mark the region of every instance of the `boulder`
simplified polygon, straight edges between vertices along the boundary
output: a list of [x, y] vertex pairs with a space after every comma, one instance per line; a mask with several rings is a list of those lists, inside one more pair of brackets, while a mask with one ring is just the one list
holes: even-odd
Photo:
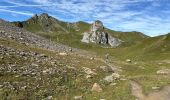
[[83, 33], [83, 37], [81, 41], [81, 42], [88, 43], [93, 43], [105, 45], [110, 45], [111, 47], [115, 47], [120, 45], [122, 41], [120, 39], [113, 37], [108, 33], [106, 31], [104, 27], [102, 22], [98, 20], [96, 21], [93, 23], [92, 22], [91, 28], [89, 32], [85, 32]]
[[110, 75], [105, 77], [103, 80], [110, 83], [117, 79], [120, 79], [120, 75], [117, 73], [113, 73]]

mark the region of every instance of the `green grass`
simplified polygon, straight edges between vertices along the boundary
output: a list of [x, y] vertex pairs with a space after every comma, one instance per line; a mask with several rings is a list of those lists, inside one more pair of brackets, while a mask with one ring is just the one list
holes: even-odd
[[[58, 53], [44, 50], [37, 48], [24, 46], [13, 41], [3, 40], [0, 41], [0, 44], [6, 45], [15, 48], [23, 50], [39, 52], [54, 57], [59, 63], [59, 68], [67, 65], [76, 67], [80, 76], [72, 78], [73, 72], [68, 70], [69, 81], [61, 83], [66, 87], [54, 87], [48, 86], [41, 88], [43, 89], [48, 88], [52, 88], [57, 89], [52, 92], [52, 94], [55, 98], [59, 98], [62, 100], [71, 99], [77, 95], [83, 95], [84, 99], [89, 100], [98, 100], [103, 98], [109, 100], [115, 99], [116, 100], [136, 100], [131, 94], [129, 83], [130, 79], [131, 80], [135, 81], [141, 85], [145, 94], [150, 94], [148, 93], [153, 92], [152, 87], [155, 86], [159, 86], [162, 88], [163, 86], [170, 85], [170, 81], [169, 77], [161, 75], [157, 75], [156, 72], [158, 70], [168, 68], [169, 70], [170, 62], [170, 33], [164, 36], [152, 37], [148, 37], [140, 33], [136, 32], [119, 32], [110, 30], [106, 30], [112, 35], [121, 39], [128, 42], [122, 46], [115, 48], [103, 48], [100, 46], [95, 44], [91, 44], [81, 43], [80, 41], [82, 37], [82, 33], [89, 30], [90, 27], [89, 24], [82, 22], [78, 22], [78, 26], [80, 29], [80, 31], [76, 31], [71, 28], [68, 33], [67, 33], [60, 29], [50, 33], [42, 32], [41, 28], [38, 24], [34, 26], [31, 24], [26, 27], [29, 31], [35, 32], [39, 35], [51, 40], [57, 42], [73, 47], [78, 48], [89, 51], [95, 52], [100, 59], [105, 59], [105, 55], [109, 52], [109, 62], [113, 64], [118, 67], [121, 67], [122, 71], [120, 74], [126, 78], [126, 81], [114, 81], [118, 84], [115, 86], [111, 86], [100, 81], [103, 77], [112, 73], [106, 73], [101, 71], [96, 68], [101, 65], [107, 65], [102, 62], [97, 60], [92, 60], [74, 55], [70, 55], [65, 57], [56, 55]], [[92, 69], [96, 69], [98, 73], [94, 78], [87, 80], [85, 79], [82, 71], [80, 71], [82, 67], [87, 67]], [[92, 86], [95, 81], [99, 83], [103, 89], [103, 92], [99, 93], [91, 92], [90, 90]], [[21, 65], [22, 59], [16, 58], [12, 59], [6, 58], [6, 60], [0, 62], [1, 63], [5, 63], [9, 60], [13, 62], [16, 61]], [[36, 91], [34, 95], [36, 97], [41, 97], [45, 93], [41, 91]], [[50, 84], [55, 85], [55, 83], [59, 83], [62, 81], [56, 77], [50, 78], [55, 82]], [[3, 79], [16, 80], [11, 78], [11, 76], [8, 76]], [[131, 59], [133, 63], [128, 63], [124, 60]], [[61, 24], [64, 28], [66, 24], [62, 23]], [[26, 94], [20, 94], [21, 97]], [[4, 91], [0, 94], [4, 95]], [[146, 38], [140, 38], [144, 36]], [[60, 32], [57, 31], [62, 31]], [[7, 91], [9, 90], [4, 90]]]

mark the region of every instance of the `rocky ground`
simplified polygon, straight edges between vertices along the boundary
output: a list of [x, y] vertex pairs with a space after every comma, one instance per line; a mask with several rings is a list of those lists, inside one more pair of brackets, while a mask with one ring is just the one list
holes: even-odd
[[60, 44], [55, 42], [55, 43], [35, 34], [36, 33], [32, 33], [21, 28], [16, 27], [11, 24], [11, 23], [1, 20], [0, 21], [0, 38], [11, 39], [28, 46], [30, 45], [35, 46], [49, 50], [61, 52], [68, 52], [72, 51], [70, 52], [74, 53], [72, 52], [80, 54], [85, 53], [85, 55], [88, 55], [88, 52], [83, 50], [78, 49], [69, 47], [65, 45]]
[[[117, 72], [117, 68], [113, 66], [107, 64], [102, 60], [94, 57], [92, 53], [89, 54], [92, 56], [88, 56], [85, 51], [68, 47], [60, 44], [54, 43], [36, 35], [27, 31], [23, 29], [19, 28], [13, 26], [9, 23], [1, 20], [0, 29], [0, 81], [0, 98], [5, 100], [14, 99], [24, 99], [22, 100], [29, 99], [55, 99], [59, 98], [66, 99], [74, 99], [78, 100], [86, 97], [84, 95], [89, 93], [92, 91], [100, 92], [103, 91], [101, 85], [108, 82], [109, 84], [116, 80], [120, 78], [119, 74], [114, 72]], [[105, 73], [103, 77], [103, 72]]]
[[[6, 99], [41, 99], [57, 99], [55, 98], [70, 99], [82, 98], [86, 98], [81, 96], [89, 93], [92, 91], [98, 92], [102, 92], [103, 90], [100, 85], [111, 84], [117, 85], [111, 82], [117, 82], [114, 80], [119, 80], [120, 76], [117, 72], [117, 68], [109, 66], [99, 60], [97, 61], [91, 59], [83, 58], [80, 60], [79, 56], [64, 55], [60, 55], [60, 53], [50, 52], [41, 53], [45, 51], [37, 50], [26, 50], [30, 47], [20, 44], [23, 48], [27, 47], [26, 49], [16, 48], [14, 43], [8, 41], [7, 43], [4, 42], [5, 40], [1, 40], [0, 51], [0, 66], [1, 64], [0, 71], [0, 97], [5, 100]], [[50, 55], [47, 53], [53, 53]], [[77, 91], [74, 93], [71, 91]], [[79, 93], [76, 92], [79, 91]], [[78, 94], [78, 96], [75, 95]]]

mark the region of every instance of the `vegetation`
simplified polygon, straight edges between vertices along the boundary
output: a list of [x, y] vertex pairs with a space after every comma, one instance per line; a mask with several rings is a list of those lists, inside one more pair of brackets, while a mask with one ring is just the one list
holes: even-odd
[[[84, 100], [97, 100], [101, 99], [112, 100], [112, 99], [119, 100], [135, 100], [135, 97], [131, 95], [131, 90], [129, 82], [134, 81], [138, 83], [143, 87], [143, 91], [146, 95], [154, 91], [152, 87], [158, 86], [160, 89], [170, 84], [170, 78], [166, 75], [158, 75], [156, 71], [163, 69], [169, 69], [170, 63], [170, 34], [154, 37], [149, 37], [139, 32], [122, 32], [114, 31], [109, 29], [105, 30], [112, 35], [124, 41], [122, 45], [116, 48], [104, 48], [98, 45], [94, 44], [86, 44], [80, 42], [83, 32], [89, 31], [90, 27], [90, 24], [84, 22], [68, 23], [56, 20], [52, 18], [47, 16], [51, 20], [41, 22], [41, 20], [34, 20], [37, 18], [32, 18], [27, 21], [18, 23], [18, 22], [13, 23], [39, 35], [58, 43], [58, 42], [67, 45], [71, 47], [79, 48], [85, 50], [96, 53], [93, 60], [85, 57], [80, 57], [79, 55], [69, 54], [68, 56], [64, 56], [58, 55], [58, 52], [53, 52], [38, 48], [23, 45], [11, 40], [0, 39], [0, 44], [14, 48], [20, 50], [36, 52], [41, 54], [45, 54], [54, 59], [57, 60], [57, 68], [61, 68], [67, 72], [67, 74], [56, 74], [53, 76], [43, 76], [44, 81], [51, 81], [50, 85], [48, 84], [41, 84], [42, 87], [34, 91], [29, 91], [18, 94], [14, 91], [0, 89], [0, 97], [6, 97], [4, 93], [10, 93], [10, 98], [33, 99], [37, 98], [40, 99], [45, 98], [52, 94], [54, 99], [69, 100], [75, 98], [73, 96], [82, 95]], [[121, 80], [115, 80], [112, 82], [117, 84], [112, 86], [110, 83], [106, 83], [102, 81], [104, 77], [111, 74], [111, 72], [105, 72], [98, 68], [101, 66], [108, 66], [110, 65], [116, 67], [120, 69]], [[17, 55], [13, 55], [13, 57], [4, 57], [7, 59], [0, 60], [0, 64], [5, 64], [15, 62], [20, 66], [21, 66], [25, 63], [30, 65], [31, 59], [24, 61], [23, 58], [18, 58]], [[22, 77], [12, 77], [16, 75], [6, 74], [0, 75], [0, 80], [7, 81], [7, 80], [12, 82], [16, 81], [23, 81], [32, 83], [36, 81], [32, 78], [28, 81]], [[91, 78], [89, 79], [85, 79], [85, 74], [82, 70], [83, 67], [87, 67], [98, 73]], [[92, 92], [91, 89], [92, 85], [96, 82], [100, 84], [103, 90], [102, 92]], [[68, 66], [75, 67], [77, 70], [72, 70], [68, 69]], [[52, 66], [48, 63], [41, 66], [42, 67], [48, 67]], [[106, 60], [106, 54], [109, 54], [107, 61]], [[62, 79], [66, 76], [68, 79], [66, 80]], [[129, 58], [130, 62], [125, 61]], [[38, 86], [38, 83], [33, 84]], [[34, 97], [30, 98], [29, 96]], [[27, 97], [24, 96], [27, 95]]]

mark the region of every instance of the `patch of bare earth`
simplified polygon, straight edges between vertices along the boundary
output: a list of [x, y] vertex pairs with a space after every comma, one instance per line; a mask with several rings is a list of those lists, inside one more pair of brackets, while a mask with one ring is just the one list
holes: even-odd
[[133, 96], [134, 95], [137, 99], [138, 100], [170, 100], [170, 86], [166, 86], [162, 89], [159, 91], [153, 92], [147, 95], [144, 95], [142, 91], [142, 87], [137, 83], [133, 81], [130, 82], [131, 86], [131, 91]]

